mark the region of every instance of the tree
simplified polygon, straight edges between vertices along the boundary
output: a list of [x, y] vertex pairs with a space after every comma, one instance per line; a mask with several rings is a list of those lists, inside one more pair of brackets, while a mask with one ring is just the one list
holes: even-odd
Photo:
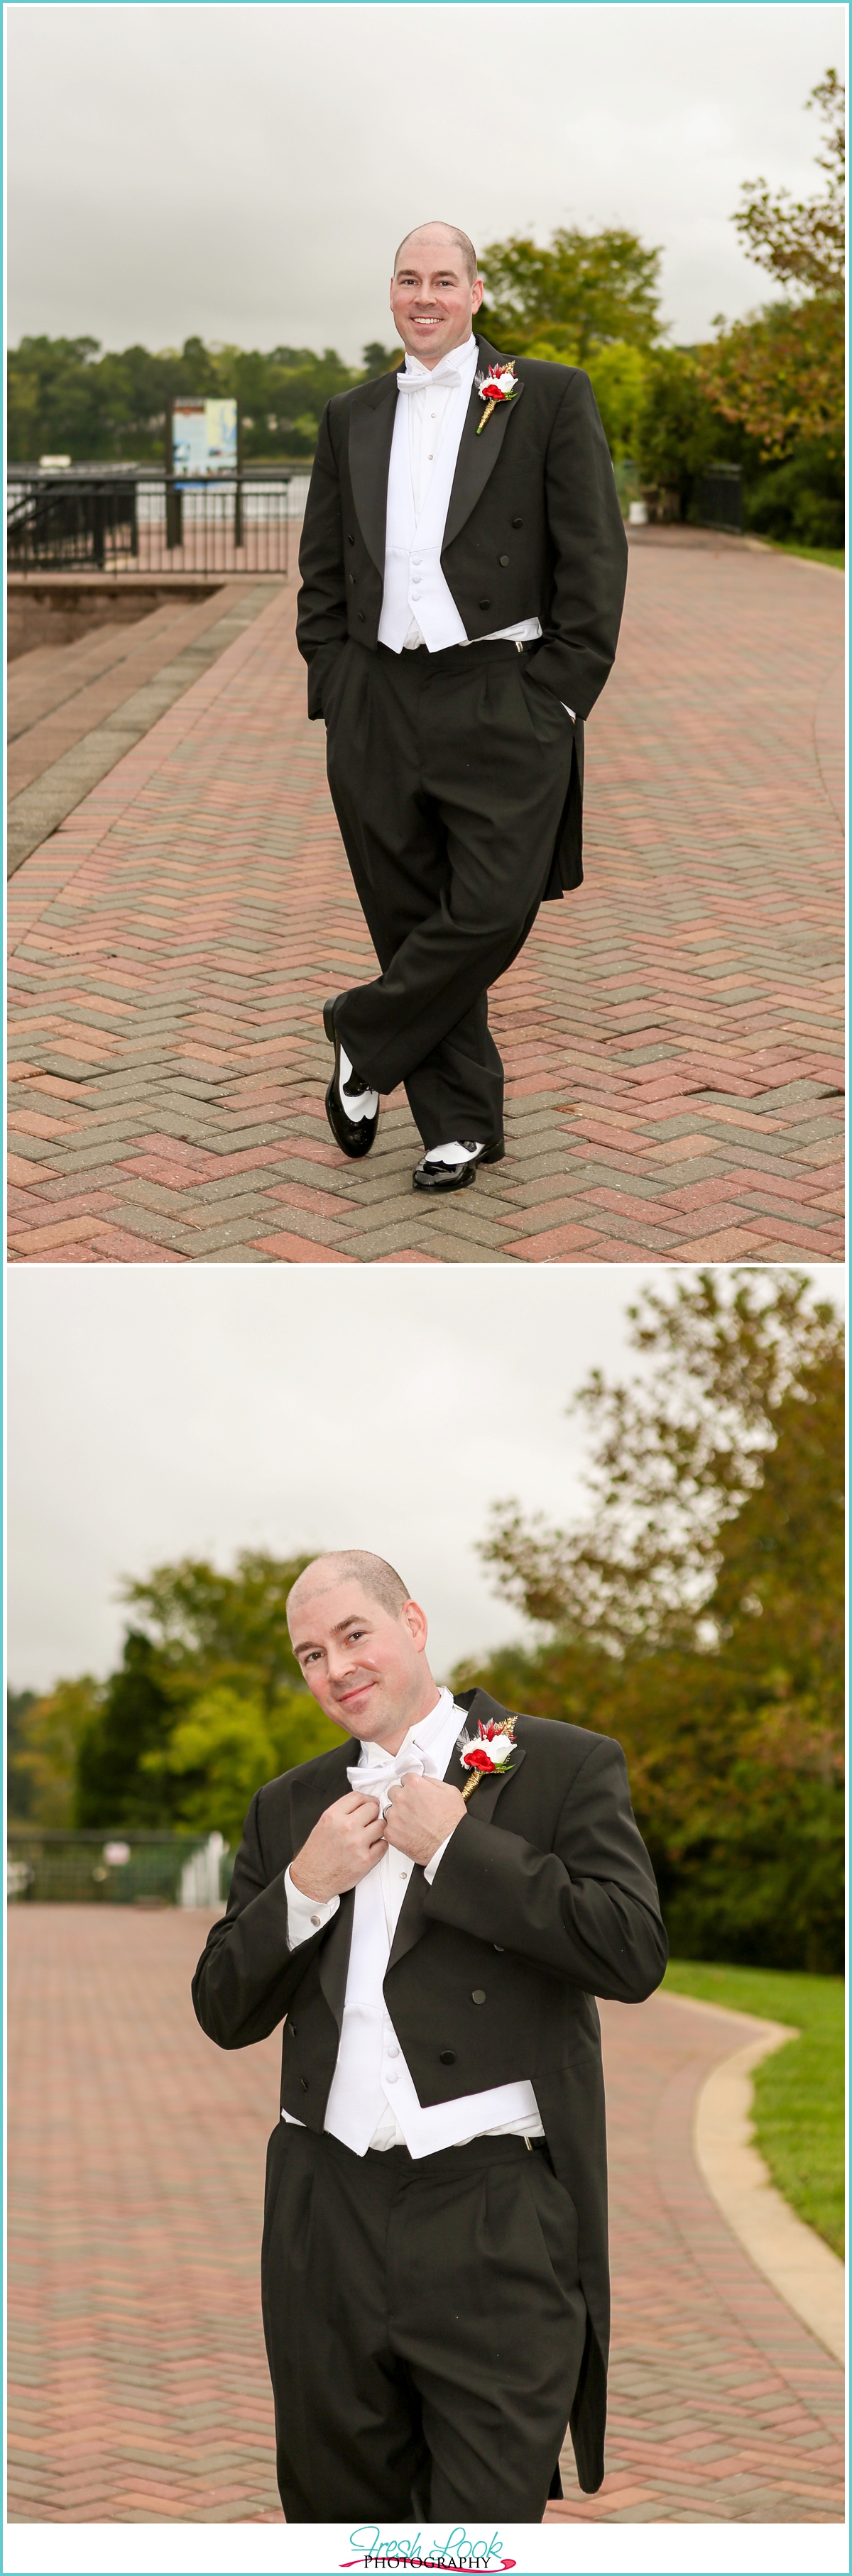
[[710, 1269], [676, 1281], [672, 1295], [649, 1289], [628, 1312], [635, 1350], [657, 1365], [625, 1384], [611, 1386], [594, 1370], [568, 1410], [583, 1412], [598, 1444], [589, 1473], [592, 1518], [572, 1533], [524, 1519], [515, 1504], [497, 1505], [491, 1532], [479, 1552], [499, 1569], [500, 1587], [532, 1617], [620, 1654], [628, 1646], [694, 1641], [719, 1565], [720, 1532], [759, 1482], [763, 1452], [773, 1444], [777, 1409], [793, 1384], [802, 1386], [842, 1349], [842, 1326], [832, 1305], [810, 1300], [808, 1279], [798, 1272], [736, 1270], [730, 1275]]
[[732, 435], [725, 431], [707, 395], [697, 357], [691, 350], [674, 348], [654, 351], [645, 363], [641, 396], [636, 415], [633, 454], [644, 482], [678, 492], [681, 518], [687, 519], [698, 479], [711, 461], [727, 451]]
[[826, 441], [831, 451], [842, 450], [844, 405], [845, 92], [836, 72], [829, 69], [806, 103], [821, 110], [825, 130], [823, 151], [815, 157], [828, 182], [822, 194], [806, 202], [793, 201], [785, 189], [773, 194], [764, 179], [745, 184], [741, 208], [733, 220], [749, 256], [787, 290], [784, 300], [729, 327], [718, 317], [719, 339], [704, 355], [702, 372], [706, 391], [725, 419], [741, 424], [759, 443], [764, 454], [785, 455], [797, 440]]
[[169, 1782], [177, 1824], [205, 1834], [218, 1829], [232, 1847], [238, 1842], [251, 1797], [262, 1782], [340, 1742], [340, 1733], [303, 1691], [280, 1698], [270, 1712], [259, 1695], [246, 1695], [226, 1686], [215, 1686], [194, 1700], [161, 1749], [144, 1754], [141, 1761], [154, 1786]]
[[370, 379], [388, 372], [398, 371], [404, 361], [404, 351], [400, 345], [388, 349], [378, 342], [365, 344], [362, 354], [362, 362], [365, 378]]
[[589, 1473], [592, 1512], [574, 1531], [548, 1527], [540, 1516], [526, 1520], [516, 1504], [497, 1505], [481, 1555], [498, 1569], [498, 1588], [520, 1605], [531, 1620], [554, 1629], [560, 1656], [570, 1652], [572, 1668], [595, 1693], [623, 1697], [628, 1662], [660, 1652], [691, 1653], [713, 1633], [710, 1602], [720, 1567], [724, 1529], [759, 1481], [763, 1456], [774, 1436], [774, 1415], [788, 1387], [838, 1349], [839, 1327], [833, 1309], [806, 1303], [807, 1281], [793, 1273], [734, 1273], [729, 1287], [723, 1273], [708, 1271], [676, 1282], [671, 1298], [651, 1290], [629, 1311], [635, 1350], [656, 1360], [655, 1368], [613, 1387], [595, 1370], [568, 1409], [585, 1413], [596, 1443]]
[[159, 1671], [157, 1656], [147, 1635], [131, 1628], [125, 1639], [121, 1665], [99, 1692], [77, 1746], [73, 1822], [80, 1828], [131, 1826], [148, 1829], [174, 1821], [174, 1803], [157, 1792], [144, 1767], [148, 1752], [165, 1744], [174, 1721], [174, 1706]]
[[516, 235], [489, 245], [481, 262], [487, 290], [479, 321], [488, 338], [499, 347], [522, 354], [543, 339], [568, 363], [586, 366], [591, 350], [616, 341], [641, 349], [651, 347], [660, 337], [658, 280], [661, 250], [645, 248], [638, 236], [619, 226], [589, 234], [576, 227], [556, 230], [548, 248], [541, 248], [529, 238]]
[[122, 352], [102, 352], [96, 339], [24, 338], [8, 358], [9, 453], [17, 461], [32, 461], [40, 452], [67, 451], [76, 462], [115, 458], [162, 461], [167, 408], [179, 396], [235, 395], [241, 406], [245, 458], [311, 455], [320, 413], [329, 396], [360, 382], [360, 372], [347, 367], [332, 348], [323, 353], [279, 347], [267, 353], [206, 344], [199, 335], [189, 335], [181, 349], [150, 353], [137, 343]]
[[[787, 1389], [775, 1413], [773, 1446], [764, 1454], [758, 1483], [720, 1535], [717, 1577], [708, 1607], [711, 1644], [687, 1671], [691, 1728], [684, 1736], [665, 1856], [671, 1927], [682, 1948], [815, 1969], [842, 1968], [844, 1868], [844, 1370], [837, 1346]], [[698, 1734], [704, 1759], [688, 1776]]]
[[145, 1580], [128, 1580], [122, 1594], [155, 1651], [157, 1669], [168, 1683], [173, 1705], [213, 1685], [241, 1683], [253, 1694], [257, 1690], [269, 1710], [282, 1692], [305, 1687], [291, 1647], [286, 1615], [286, 1596], [311, 1556], [307, 1555], [280, 1561], [265, 1551], [241, 1551], [232, 1574], [221, 1573], [206, 1560], [187, 1559], [155, 1568]]
[[265, 1780], [339, 1741], [338, 1731], [324, 1719], [306, 1690], [290, 1644], [285, 1605], [290, 1588], [310, 1557], [279, 1560], [266, 1551], [245, 1550], [232, 1573], [220, 1573], [208, 1560], [186, 1559], [159, 1567], [123, 1587], [134, 1621], [126, 1636], [121, 1665], [100, 1690], [77, 1749], [75, 1822], [82, 1826], [220, 1830], [229, 1842], [238, 1837], [251, 1794]]
[[32, 1813], [33, 1785], [27, 1753], [26, 1718], [36, 1702], [37, 1694], [29, 1689], [19, 1692], [8, 1686], [7, 1691], [7, 1787], [9, 1820], [15, 1823], [28, 1819]]
[[763, 179], [744, 185], [742, 206], [733, 219], [750, 257], [785, 285], [834, 300], [842, 298], [845, 268], [845, 90], [835, 70], [830, 69], [812, 91], [805, 106], [820, 108], [825, 128], [824, 150], [815, 156], [817, 166], [825, 172], [829, 184], [821, 197], [794, 203], [785, 189], [773, 195]]
[[835, 1970], [843, 1960], [843, 1524], [844, 1382], [841, 1322], [831, 1306], [814, 1302], [800, 1273], [706, 1273], [643, 1297], [631, 1312], [636, 1356], [652, 1363], [626, 1385], [610, 1387], [595, 1373], [579, 1395], [594, 1435], [591, 1520], [570, 1533], [525, 1520], [516, 1507], [501, 1506], [481, 1552], [498, 1570], [498, 1587], [552, 1634], [531, 1653], [509, 1647], [484, 1666], [465, 1665], [455, 1683], [479, 1681], [510, 1705], [615, 1735], [627, 1751], [634, 1806], [656, 1868], [673, 1946], [683, 1954]]
[[74, 1825], [77, 1769], [81, 1748], [100, 1708], [101, 1686], [88, 1675], [71, 1680], [60, 1680], [52, 1691], [40, 1696], [26, 1693], [14, 1695], [17, 1702], [14, 1744], [10, 1749], [10, 1818], [53, 1829]]

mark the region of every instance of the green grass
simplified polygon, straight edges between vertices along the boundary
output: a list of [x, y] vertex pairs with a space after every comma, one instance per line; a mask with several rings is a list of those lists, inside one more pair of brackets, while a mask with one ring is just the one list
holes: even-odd
[[774, 551], [785, 551], [801, 558], [824, 564], [845, 572], [845, 549], [837, 549], [807, 546], [794, 541], [775, 541], [762, 539], [761, 543], [769, 545]]
[[842, 2257], [844, 2252], [844, 2071], [845, 1985], [841, 1978], [685, 1961], [670, 1961], [664, 1984], [677, 1993], [791, 2025], [801, 2034], [757, 2067], [754, 2082], [755, 2139], [777, 2187], [797, 2213]]

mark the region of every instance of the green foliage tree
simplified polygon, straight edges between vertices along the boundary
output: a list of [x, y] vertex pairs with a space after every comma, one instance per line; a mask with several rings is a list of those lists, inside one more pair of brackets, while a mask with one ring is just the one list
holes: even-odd
[[259, 1690], [265, 1708], [271, 1709], [282, 1692], [305, 1687], [292, 1651], [286, 1617], [286, 1595], [310, 1558], [309, 1554], [282, 1561], [263, 1550], [242, 1550], [232, 1574], [221, 1573], [209, 1561], [189, 1558], [155, 1568], [146, 1579], [127, 1581], [122, 1594], [153, 1650], [158, 1670], [168, 1682], [173, 1705], [201, 1690], [222, 1684], [244, 1686], [250, 1695]]
[[[641, 413], [648, 366], [648, 353], [626, 341], [615, 341], [609, 344], [593, 346], [586, 355], [585, 368], [591, 382], [613, 460], [618, 461], [634, 453], [637, 424]], [[561, 364], [577, 363], [573, 346], [567, 339], [562, 343], [545, 336], [534, 341], [525, 352], [527, 356]]]
[[24, 1821], [51, 1829], [70, 1827], [75, 1823], [76, 1781], [81, 1749], [99, 1713], [102, 1695], [101, 1686], [89, 1676], [59, 1681], [51, 1692], [43, 1695], [14, 1694], [15, 1707], [9, 1753], [9, 1821]]
[[156, 1567], [148, 1577], [127, 1582], [123, 1593], [133, 1615], [120, 1666], [97, 1695], [77, 1748], [74, 1821], [80, 1826], [220, 1830], [229, 1842], [237, 1839], [251, 1796], [260, 1783], [340, 1740], [307, 1692], [291, 1649], [285, 1609], [287, 1594], [309, 1556], [280, 1560], [266, 1551], [245, 1550], [231, 1573], [222, 1573], [207, 1560], [190, 1558]]
[[269, 1708], [260, 1694], [252, 1696], [225, 1685], [215, 1685], [194, 1699], [162, 1748], [142, 1755], [143, 1767], [156, 1785], [170, 1783], [176, 1822], [195, 1831], [219, 1830], [232, 1847], [238, 1842], [251, 1797], [260, 1783], [340, 1742], [340, 1734], [304, 1691], [283, 1695]]
[[513, 1649], [466, 1673], [513, 1705], [615, 1734], [627, 1750], [634, 1804], [658, 1873], [673, 1945], [681, 1954], [833, 1970], [842, 1964], [843, 1363], [841, 1326], [833, 1307], [812, 1300], [801, 1274], [707, 1272], [631, 1309], [634, 1345], [653, 1365], [626, 1385], [609, 1387], [596, 1372], [579, 1394], [594, 1437], [591, 1521], [568, 1533], [526, 1520], [514, 1505], [500, 1507], [481, 1553], [498, 1571], [499, 1587], [552, 1635], [530, 1655]]
[[26, 1821], [32, 1813], [33, 1786], [27, 1754], [26, 1720], [38, 1696], [31, 1690], [17, 1691], [10, 1686], [7, 1690], [7, 1798], [10, 1823]]
[[632, 451], [643, 483], [678, 491], [680, 519], [689, 517], [698, 480], [711, 461], [721, 458], [736, 459], [743, 445], [722, 423], [707, 394], [697, 355], [688, 349], [672, 348], [654, 351], [645, 364], [641, 394], [634, 418]]
[[763, 179], [745, 185], [741, 208], [733, 219], [748, 255], [787, 291], [784, 300], [727, 328], [719, 316], [719, 339], [703, 360], [704, 383], [710, 398], [728, 421], [740, 423], [766, 455], [786, 456], [797, 442], [826, 443], [830, 453], [842, 452], [844, 407], [845, 93], [836, 71], [830, 69], [806, 102], [822, 111], [824, 146], [816, 161], [828, 180], [821, 195], [805, 202], [793, 201], [786, 189], [773, 193]]
[[151, 353], [136, 343], [122, 352], [102, 352], [95, 338], [51, 339], [43, 335], [24, 338], [8, 356], [8, 442], [11, 461], [32, 462], [42, 453], [66, 452], [77, 462], [126, 459], [162, 461], [167, 406], [182, 396], [236, 396], [241, 406], [244, 459], [311, 456], [320, 414], [328, 397], [360, 381], [360, 371], [348, 368], [332, 348], [322, 353], [280, 346], [267, 353], [206, 344], [198, 335], [189, 335], [181, 349]]
[[842, 1331], [834, 1306], [810, 1299], [808, 1278], [791, 1270], [707, 1270], [675, 1280], [671, 1294], [649, 1289], [628, 1313], [635, 1351], [655, 1364], [624, 1383], [611, 1386], [594, 1370], [568, 1408], [585, 1416], [596, 1445], [589, 1473], [592, 1518], [572, 1533], [524, 1520], [516, 1505], [498, 1506], [481, 1554], [499, 1569], [501, 1586], [528, 1614], [616, 1651], [694, 1637], [715, 1575], [720, 1531], [759, 1480], [762, 1455], [773, 1443], [776, 1410], [792, 1384], [803, 1383], [842, 1348]]
[[370, 342], [363, 348], [362, 361], [365, 377], [372, 378], [388, 372], [398, 371], [404, 361], [404, 351], [400, 345], [389, 348], [378, 342]]
[[480, 319], [487, 337], [499, 347], [522, 355], [543, 340], [567, 362], [585, 367], [594, 348], [617, 342], [646, 350], [660, 338], [659, 299], [660, 249], [646, 248], [638, 236], [623, 227], [608, 227], [594, 234], [575, 227], [556, 230], [547, 249], [520, 234], [489, 245], [481, 261], [486, 290]]
[[135, 1628], [126, 1635], [121, 1664], [99, 1693], [77, 1747], [73, 1822], [80, 1828], [131, 1826], [146, 1829], [175, 1822], [175, 1801], [158, 1793], [143, 1766], [149, 1750], [165, 1744], [175, 1715], [150, 1639]]
[[791, 541], [810, 547], [842, 549], [845, 542], [845, 470], [842, 446], [833, 442], [801, 440], [779, 463], [756, 456], [744, 471], [744, 510], [746, 526], [754, 533], [779, 541]]
[[643, 412], [650, 361], [648, 352], [624, 340], [592, 348], [588, 355], [586, 365], [614, 463], [636, 455], [638, 427]]

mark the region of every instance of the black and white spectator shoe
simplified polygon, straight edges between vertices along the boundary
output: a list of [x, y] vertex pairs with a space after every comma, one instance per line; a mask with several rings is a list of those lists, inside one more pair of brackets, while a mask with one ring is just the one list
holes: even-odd
[[328, 1001], [322, 1012], [325, 1032], [335, 1051], [334, 1071], [325, 1096], [326, 1113], [334, 1139], [346, 1156], [352, 1159], [360, 1159], [369, 1152], [374, 1142], [379, 1122], [379, 1095], [355, 1070], [347, 1056], [335, 1024], [334, 1013], [337, 996]]
[[503, 1137], [489, 1144], [457, 1140], [428, 1150], [413, 1172], [413, 1185], [416, 1189], [434, 1192], [446, 1192], [465, 1188], [473, 1185], [478, 1167], [502, 1160], [506, 1151]]

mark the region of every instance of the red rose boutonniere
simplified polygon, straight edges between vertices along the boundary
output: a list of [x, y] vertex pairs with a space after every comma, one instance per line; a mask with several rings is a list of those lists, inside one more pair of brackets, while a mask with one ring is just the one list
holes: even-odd
[[460, 1758], [463, 1768], [471, 1775], [462, 1794], [466, 1801], [471, 1797], [480, 1779], [485, 1776], [503, 1775], [506, 1771], [515, 1745], [514, 1733], [515, 1717], [511, 1715], [500, 1721], [480, 1721], [477, 1737], [463, 1738]]
[[485, 406], [475, 434], [479, 436], [497, 403], [510, 402], [518, 393], [520, 386], [514, 374], [515, 360], [497, 362], [487, 373], [477, 372], [475, 383], [481, 399]]

